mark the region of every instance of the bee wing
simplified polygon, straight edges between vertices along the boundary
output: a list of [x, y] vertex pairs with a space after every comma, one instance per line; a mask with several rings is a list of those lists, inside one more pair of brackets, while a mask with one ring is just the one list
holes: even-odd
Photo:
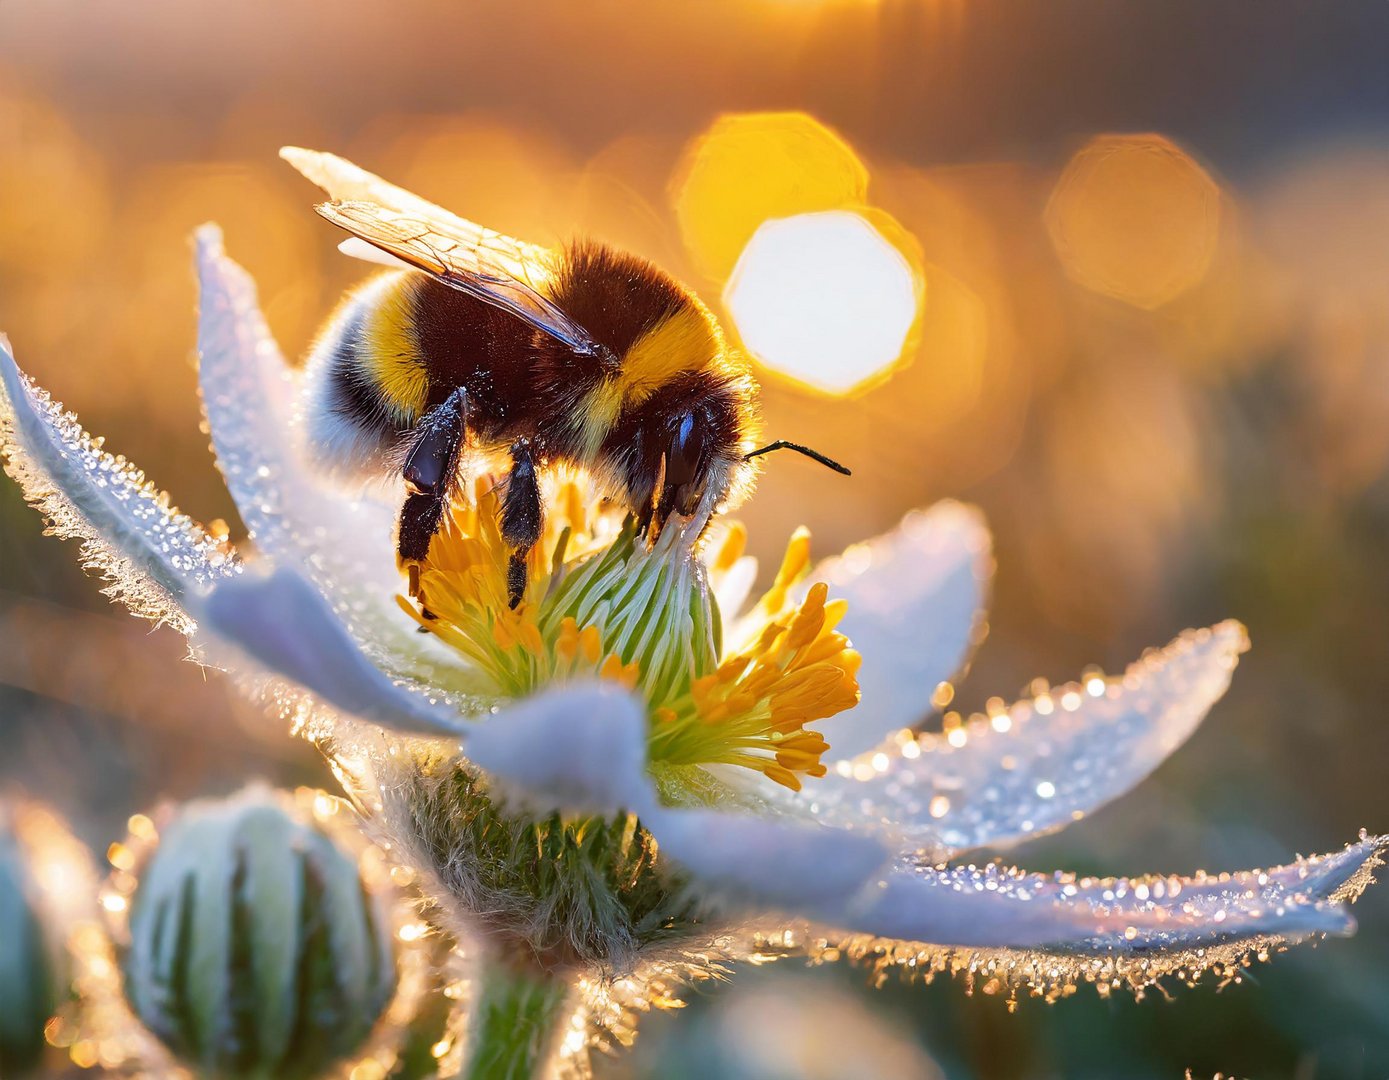
[[463, 219], [332, 154], [286, 146], [280, 155], [333, 200], [315, 207], [321, 216], [379, 249], [437, 277], [440, 281], [511, 313], [582, 353], [592, 353], [597, 347], [587, 332], [544, 295], [544, 288], [553, 276], [555, 256], [550, 249], [515, 239]]

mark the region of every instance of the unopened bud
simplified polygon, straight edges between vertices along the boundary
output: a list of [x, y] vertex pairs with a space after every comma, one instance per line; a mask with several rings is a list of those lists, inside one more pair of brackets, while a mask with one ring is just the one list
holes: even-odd
[[257, 786], [227, 800], [189, 803], [163, 827], [157, 845], [145, 860], [132, 896], [125, 968], [127, 997], [136, 1016], [197, 1074], [231, 1078], [248, 1077], [311, 1078], [362, 1049], [398, 984], [393, 925], [385, 899], [363, 880], [358, 857], [291, 798]]
[[46, 1030], [59, 1023], [57, 1015], [70, 995], [73, 968], [65, 940], [74, 923], [73, 894], [92, 886], [93, 874], [87, 853], [53, 814], [32, 804], [0, 802], [0, 1077], [22, 1076], [39, 1067], [46, 1045]]

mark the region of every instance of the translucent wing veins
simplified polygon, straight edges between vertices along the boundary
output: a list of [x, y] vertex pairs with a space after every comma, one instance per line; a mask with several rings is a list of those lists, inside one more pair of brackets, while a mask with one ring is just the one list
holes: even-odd
[[517, 240], [463, 219], [334, 155], [290, 147], [281, 150], [281, 156], [331, 197], [315, 208], [322, 217], [372, 245], [436, 277], [444, 283], [508, 311], [584, 355], [601, 351], [587, 332], [544, 294], [555, 272], [555, 253], [547, 248]]

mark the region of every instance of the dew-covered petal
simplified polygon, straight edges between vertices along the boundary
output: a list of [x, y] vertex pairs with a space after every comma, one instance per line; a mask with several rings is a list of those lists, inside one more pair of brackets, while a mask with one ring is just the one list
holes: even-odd
[[[851, 928], [883, 937], [958, 946], [1067, 949], [1085, 953], [1200, 945], [1241, 935], [1350, 931], [1354, 923], [1344, 905], [1330, 903], [1326, 895], [1303, 894], [1294, 887], [1299, 872], [1292, 867], [1270, 872], [1250, 871], [1215, 877], [1152, 879], [1140, 900], [1137, 881], [1075, 879], [1068, 875], [1023, 874], [995, 864], [981, 866], [903, 868], [887, 876], [881, 888], [867, 895], [860, 909], [850, 910]], [[1165, 882], [1161, 896], [1152, 895], [1157, 881]]]
[[297, 566], [315, 583], [369, 654], [392, 671], [441, 686], [467, 681], [455, 672], [457, 658], [427, 635], [414, 634], [415, 624], [401, 613], [394, 601], [403, 584], [394, 558], [392, 510], [379, 502], [336, 489], [312, 473], [299, 449], [300, 429], [296, 415], [297, 375], [284, 361], [259, 309], [254, 283], [246, 272], [223, 253], [221, 231], [209, 224], [197, 233], [197, 266], [200, 284], [199, 379], [218, 465], [250, 535], [261, 553], [274, 562]]
[[[197, 231], [196, 247], [200, 292], [198, 345], [200, 386], [218, 464], [243, 521], [261, 553], [276, 562], [304, 562], [319, 575], [334, 572], [334, 587], [351, 588], [356, 582], [388, 599], [399, 590], [398, 574], [389, 552], [390, 521], [380, 507], [319, 486], [299, 451], [296, 409], [298, 376], [284, 361], [259, 308], [255, 286], [248, 273], [224, 254], [220, 230], [209, 224]], [[367, 535], [380, 532], [379, 550], [362, 557]]]
[[637, 814], [664, 854], [696, 876], [698, 887], [710, 895], [805, 913], [806, 906], [845, 898], [861, 889], [888, 860], [889, 850], [873, 837], [797, 819], [661, 805], [645, 766], [647, 723], [644, 707], [623, 690], [599, 684], [552, 690], [487, 719], [471, 730], [464, 744], [465, 755], [502, 785], [502, 792], [535, 813], [607, 814], [625, 810]]
[[848, 612], [839, 627], [863, 658], [858, 677], [862, 697], [858, 707], [817, 725], [839, 759], [872, 748], [895, 730], [919, 724], [933, 709], [932, 699], [940, 685], [958, 673], [983, 635], [984, 611], [993, 565], [989, 532], [980, 511], [953, 501], [944, 501], [924, 510], [911, 512], [894, 531], [854, 547], [814, 568], [807, 581], [827, 581], [832, 598], [848, 600]]
[[1245, 629], [1233, 620], [1209, 629], [1186, 631], [1163, 649], [1151, 651], [1115, 680], [1093, 675], [1081, 682], [1053, 689], [990, 716], [979, 716], [950, 732], [892, 739], [876, 752], [839, 766], [833, 774], [803, 793], [831, 822], [864, 818], [899, 833], [910, 847], [941, 857], [967, 849], [1002, 846], [1065, 826], [1130, 790], [1183, 743], [1227, 688], [1239, 656], [1248, 646]]
[[27, 500], [49, 519], [54, 534], [81, 540], [83, 564], [101, 573], [108, 582], [107, 593], [139, 615], [167, 622], [186, 634], [194, 628], [184, 609], [188, 595], [238, 572], [239, 563], [229, 548], [206, 535], [194, 522], [171, 506], [166, 496], [147, 482], [142, 472], [123, 459], [104, 452], [101, 441], [86, 434], [75, 417], [24, 376], [16, 364], [6, 339], [0, 334], [0, 448], [7, 472], [19, 483]]
[[267, 573], [246, 573], [223, 582], [190, 607], [211, 656], [220, 663], [228, 646], [263, 672], [297, 685], [336, 710], [403, 733], [458, 734], [467, 723], [452, 707], [440, 704], [393, 682], [370, 661], [318, 591], [293, 569], [284, 566]]
[[649, 811], [641, 819], [664, 853], [696, 874], [702, 884], [717, 893], [727, 891], [736, 899], [799, 914], [813, 914], [819, 904], [834, 903], [857, 892], [880, 871], [889, 856], [888, 848], [870, 835], [786, 818], [762, 817], [709, 810], [663, 808], [654, 813]]
[[923, 974], [966, 971], [979, 979], [999, 978], [1002, 989], [1062, 993], [1084, 980], [1138, 989], [1171, 975], [1190, 980], [1207, 971], [1229, 978], [1246, 959], [1318, 933], [1350, 934], [1356, 925], [1347, 907], [1369, 883], [1385, 849], [1385, 838], [1366, 838], [1335, 855], [1303, 859], [1284, 867], [1213, 876], [1086, 879], [1063, 874], [1027, 874], [1001, 867], [901, 867], [840, 912], [826, 917], [851, 933], [838, 947], [886, 965], [908, 964]]
[[645, 777], [647, 719], [644, 706], [632, 695], [614, 684], [592, 683], [551, 689], [474, 724], [464, 748], [467, 758], [504, 783], [506, 792], [538, 813], [606, 814], [619, 809], [642, 811], [654, 802], [649, 781]]

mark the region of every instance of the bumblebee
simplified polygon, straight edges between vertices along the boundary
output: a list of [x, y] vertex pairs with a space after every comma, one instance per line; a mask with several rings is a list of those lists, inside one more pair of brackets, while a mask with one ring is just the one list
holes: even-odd
[[306, 370], [304, 413], [311, 456], [329, 472], [361, 478], [403, 476], [406, 492], [398, 522], [397, 553], [405, 566], [424, 558], [470, 461], [501, 462], [507, 473], [499, 528], [509, 548], [508, 595], [513, 609], [525, 593], [527, 553], [540, 537], [543, 511], [539, 477], [545, 468], [565, 464], [586, 470], [603, 494], [630, 509], [645, 532], [654, 533], [673, 514], [705, 520], [745, 498], [753, 482], [754, 459], [775, 449], [795, 449], [846, 475], [848, 470], [805, 446], [778, 441], [755, 449], [759, 432], [758, 389], [744, 358], [729, 346], [713, 314], [676, 280], [640, 258], [590, 239], [555, 250], [518, 241], [464, 220], [331, 154], [288, 147], [280, 155], [329, 196], [316, 212], [349, 233], [344, 252], [394, 267], [348, 296], [314, 345]]

